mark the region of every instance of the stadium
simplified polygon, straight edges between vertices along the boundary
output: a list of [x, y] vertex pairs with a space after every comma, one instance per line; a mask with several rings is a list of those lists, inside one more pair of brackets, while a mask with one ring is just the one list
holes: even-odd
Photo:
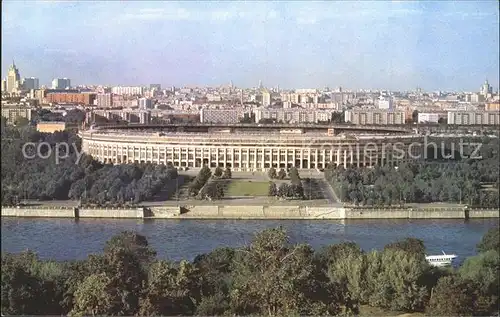
[[379, 126], [364, 126], [342, 125], [329, 126], [313, 125], [297, 125], [293, 126], [281, 124], [262, 125], [250, 124], [197, 124], [187, 125], [172, 124], [168, 125], [118, 125], [94, 126], [79, 133], [82, 140], [83, 151], [103, 163], [123, 164], [147, 162], [161, 164], [171, 164], [178, 168], [200, 168], [205, 165], [212, 167], [230, 168], [235, 171], [264, 171], [270, 168], [289, 168], [294, 166], [300, 169], [324, 169], [329, 165], [367, 167], [378, 165], [397, 165], [416, 157], [422, 152], [422, 144], [424, 137], [409, 129]]

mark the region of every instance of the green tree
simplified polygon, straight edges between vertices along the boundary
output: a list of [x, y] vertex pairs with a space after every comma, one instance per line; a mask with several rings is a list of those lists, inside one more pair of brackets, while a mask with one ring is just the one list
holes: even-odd
[[70, 314], [72, 316], [83, 316], [90, 315], [92, 316], [113, 314], [113, 308], [120, 299], [112, 284], [112, 280], [107, 277], [105, 273], [101, 273], [99, 274], [93, 274], [84, 279], [82, 283], [78, 287], [74, 295], [74, 307]]
[[232, 173], [230, 168], [228, 167], [226, 167], [226, 169], [224, 171], [222, 178], [227, 179], [231, 179], [232, 177]]
[[130, 254], [134, 256], [143, 264], [147, 264], [154, 260], [156, 256], [156, 251], [150, 247], [146, 237], [135, 232], [128, 231], [124, 231], [114, 236], [109, 240], [107, 241], [104, 249], [106, 253], [110, 253], [115, 250], [122, 249]]
[[271, 179], [275, 179], [277, 178], [276, 169], [273, 167], [271, 167], [268, 171], [268, 177]]
[[417, 255], [421, 257], [425, 257], [425, 247], [423, 241], [419, 239], [413, 238], [409, 237], [411, 238], [406, 238], [403, 240], [392, 243], [389, 244], [384, 247], [384, 249], [389, 249], [400, 250], [406, 252], [410, 254]]
[[371, 305], [393, 310], [414, 311], [421, 311], [424, 309], [428, 295], [428, 290], [424, 282], [424, 278], [429, 270], [429, 265], [424, 258], [399, 250], [387, 249], [382, 252], [374, 252], [368, 257], [367, 280], [369, 296], [368, 300]]
[[285, 179], [287, 174], [286, 175], [286, 171], [284, 169], [280, 169], [280, 171], [278, 173], [277, 178], [281, 180]]
[[459, 269], [458, 273], [463, 280], [467, 280], [474, 281], [479, 286], [478, 290], [480, 290], [480, 299], [477, 303], [477, 310], [484, 312], [488, 314], [493, 314], [498, 312], [499, 302], [499, 295], [500, 284], [498, 275], [500, 268], [500, 258], [498, 252], [495, 250], [490, 250], [479, 254], [479, 255], [467, 258]]
[[223, 174], [224, 171], [221, 169], [223, 168], [217, 167], [214, 172], [214, 176], [218, 178], [220, 178]]
[[173, 315], [190, 315], [194, 314], [196, 307], [194, 300], [200, 296], [195, 293], [199, 288], [197, 270], [193, 265], [185, 261], [181, 261], [178, 268], [174, 267], [171, 263], [164, 261], [158, 261], [153, 264], [149, 272], [148, 281], [140, 305], [139, 315], [144, 316]]
[[249, 247], [239, 250], [242, 256], [234, 261], [233, 282], [231, 293], [231, 306], [234, 314], [241, 315], [247, 315], [254, 314], [274, 316], [279, 315], [318, 315], [333, 314], [338, 312], [338, 307], [335, 302], [331, 302], [328, 289], [324, 283], [325, 277], [317, 275], [320, 273], [314, 263], [313, 250], [307, 245], [290, 245], [285, 231], [279, 228], [265, 230], [256, 236]]
[[17, 127], [22, 127], [26, 126], [30, 124], [30, 122], [27, 118], [18, 116], [14, 121], [14, 125], [19, 126]]
[[414, 110], [412, 114], [412, 122], [417, 123], [418, 121], [418, 114], [419, 114], [418, 110]]
[[285, 183], [281, 183], [278, 189], [278, 196], [282, 197], [283, 198], [288, 197], [289, 187], [289, 185]]
[[299, 184], [300, 182], [300, 177], [298, 171], [296, 167], [291, 167], [289, 171], [289, 174], [288, 174], [292, 184]]
[[273, 182], [269, 182], [268, 195], [269, 196], [273, 197], [278, 195], [278, 190], [276, 184]]
[[476, 307], [476, 302], [475, 298], [476, 288], [473, 282], [464, 280], [455, 276], [448, 276], [440, 279], [433, 291], [426, 312], [432, 316], [475, 316]]
[[499, 254], [500, 252], [500, 229], [499, 227], [495, 227], [488, 230], [487, 232], [483, 237], [481, 241], [477, 246], [478, 251], [481, 252], [486, 252], [490, 250], [496, 250]]

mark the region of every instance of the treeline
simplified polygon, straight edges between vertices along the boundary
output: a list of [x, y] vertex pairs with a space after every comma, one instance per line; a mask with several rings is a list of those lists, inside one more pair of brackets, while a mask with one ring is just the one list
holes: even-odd
[[[194, 180], [190, 183], [188, 187], [190, 195], [198, 199], [210, 199], [208, 200], [216, 199], [214, 200], [222, 199], [224, 195], [225, 182], [219, 180], [226, 180], [232, 178], [232, 173], [230, 167], [223, 170], [220, 166], [215, 169], [213, 175], [211, 170], [208, 166], [204, 165], [200, 170]], [[212, 177], [213, 181], [209, 181]]]
[[[122, 165], [105, 165], [94, 160], [89, 156], [81, 153], [81, 142], [78, 136], [69, 132], [57, 132], [53, 134], [41, 133], [29, 128], [20, 129], [2, 126], [1, 171], [2, 180], [1, 191], [2, 205], [13, 205], [24, 199], [56, 200], [65, 200], [70, 199], [81, 200], [83, 204], [110, 205], [116, 206], [150, 200], [162, 191], [167, 192], [175, 191], [177, 171], [173, 166], [146, 164]], [[37, 143], [46, 142], [51, 145], [40, 147], [40, 152], [44, 158], [37, 154], [33, 147], [28, 147], [30, 158], [24, 157], [22, 149], [27, 142]], [[56, 144], [62, 142], [69, 144], [68, 157], [57, 160], [55, 150]], [[66, 153], [60, 153], [59, 157], [64, 157]], [[60, 146], [61, 151], [65, 148]]]
[[352, 315], [360, 313], [360, 308], [365, 305], [400, 312], [423, 312], [437, 316], [487, 316], [498, 314], [499, 294], [498, 270], [499, 264], [499, 228], [491, 229], [478, 246], [479, 255], [466, 259], [459, 269], [440, 269], [429, 266], [425, 259], [423, 242], [410, 238], [388, 245], [381, 251], [363, 252], [354, 242], [331, 245], [317, 252], [305, 244], [292, 245], [284, 230], [279, 228], [265, 230], [257, 235], [249, 245], [239, 248], [221, 248], [196, 257], [193, 262], [183, 261], [179, 263], [158, 259], [145, 237], [132, 232], [123, 232], [107, 242], [103, 253], [90, 255], [86, 260], [65, 262], [43, 261], [31, 252], [2, 255], [1, 305], [2, 315], [68, 315], [72, 316], [97, 315], [157, 316], [196, 315], [258, 315], [281, 316], [316, 315]]
[[[278, 186], [274, 182], [270, 182], [268, 190], [268, 196], [275, 197], [279, 197], [283, 199], [291, 198], [292, 199], [305, 199], [306, 197], [300, 176], [298, 171], [296, 167], [291, 167], [288, 172], [288, 176], [290, 180], [290, 183], [282, 183]], [[284, 180], [287, 175], [286, 171], [282, 168], [277, 174], [275, 168], [270, 168], [268, 171], [268, 178], [275, 179]]]
[[39, 121], [63, 121], [67, 123], [80, 124], [84, 122], [86, 118], [86, 112], [82, 110], [78, 109], [73, 109], [66, 111], [65, 116], [61, 113], [57, 112], [52, 112], [46, 109], [40, 109], [37, 113], [37, 117]]
[[325, 177], [335, 190], [341, 201], [350, 202], [357, 205], [396, 205], [406, 203], [422, 203], [439, 202], [462, 203], [475, 206], [495, 208], [499, 206], [499, 152], [497, 139], [485, 143], [481, 151], [482, 159], [475, 159], [447, 162], [433, 162], [425, 161], [403, 164], [395, 168], [389, 166], [370, 168], [353, 168], [331, 167], [325, 170]]

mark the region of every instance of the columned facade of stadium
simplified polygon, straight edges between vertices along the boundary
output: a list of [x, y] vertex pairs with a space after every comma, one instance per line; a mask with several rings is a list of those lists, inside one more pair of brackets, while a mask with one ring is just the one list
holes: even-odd
[[86, 131], [81, 133], [83, 151], [101, 162], [117, 164], [142, 163], [170, 164], [179, 168], [200, 168], [205, 165], [212, 168], [219, 167], [224, 168], [228, 167], [235, 171], [263, 171], [272, 168], [289, 168], [294, 166], [300, 169], [323, 169], [329, 165], [367, 167], [378, 165], [395, 165], [415, 159], [423, 153], [422, 137], [416, 135], [396, 136], [373, 136], [367, 135], [348, 138], [302, 134], [297, 136], [285, 136], [278, 134], [246, 135], [182, 133], [154, 133], [134, 134], [114, 133], [103, 130], [98, 132]]

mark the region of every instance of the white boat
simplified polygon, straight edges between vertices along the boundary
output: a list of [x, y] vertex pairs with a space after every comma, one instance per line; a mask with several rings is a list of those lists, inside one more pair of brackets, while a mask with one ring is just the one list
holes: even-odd
[[451, 266], [454, 259], [458, 256], [454, 254], [447, 254], [443, 251], [443, 255], [431, 255], [427, 256], [427, 254], [425, 257], [429, 264], [433, 266], [440, 267]]

